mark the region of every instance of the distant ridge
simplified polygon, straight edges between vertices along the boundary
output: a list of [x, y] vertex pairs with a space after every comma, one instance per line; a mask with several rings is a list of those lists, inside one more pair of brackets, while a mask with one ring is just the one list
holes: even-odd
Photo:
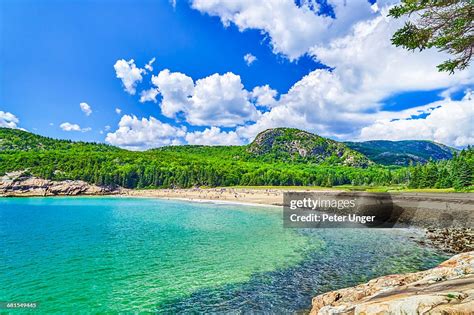
[[397, 165], [406, 166], [412, 163], [427, 163], [430, 159], [434, 161], [451, 159], [454, 152], [459, 151], [454, 148], [434, 142], [425, 140], [405, 140], [401, 141], [373, 140], [375, 141], [355, 142], [344, 142], [349, 147], [360, 152], [376, 163], [386, 165]]

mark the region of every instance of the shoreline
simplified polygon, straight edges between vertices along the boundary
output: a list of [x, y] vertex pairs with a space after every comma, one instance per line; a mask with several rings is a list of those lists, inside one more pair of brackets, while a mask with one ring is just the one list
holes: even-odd
[[[396, 311], [401, 310], [399, 296], [403, 295], [403, 299], [409, 300], [417, 310], [421, 303], [446, 305], [450, 305], [451, 297], [451, 287], [457, 290], [455, 309], [462, 311], [471, 306], [466, 304], [474, 295], [470, 289], [474, 283], [473, 272], [471, 268], [457, 278], [459, 266], [473, 266], [474, 252], [470, 252], [452, 257], [440, 266], [450, 266], [443, 269], [439, 267], [428, 270], [407, 274], [400, 274], [383, 276], [355, 286], [328, 292], [313, 297], [312, 306], [308, 311], [312, 314], [331, 314], [335, 311], [343, 310], [348, 311], [355, 309], [379, 310], [387, 308]], [[235, 188], [222, 188], [160, 189], [133, 190], [127, 189], [99, 189], [93, 186], [83, 186], [83, 183], [70, 182], [81, 187], [68, 194], [68, 190], [52, 193], [42, 187], [36, 187], [31, 190], [11, 191], [7, 196], [0, 194], [0, 197], [85, 197], [138, 198], [172, 200], [204, 204], [245, 206], [278, 209], [283, 209], [283, 193], [291, 191], [336, 193], [332, 190], [310, 190]], [[468, 250], [474, 245], [474, 235], [470, 228], [464, 233], [468, 235], [467, 242], [464, 246], [451, 246], [450, 241], [457, 238], [459, 234], [454, 230], [450, 231], [446, 230], [431, 231], [431, 236], [435, 240], [430, 240], [429, 230], [420, 226], [415, 225], [405, 228], [393, 228], [386, 232], [402, 232], [408, 241], [416, 243], [421, 247], [430, 248], [452, 255]], [[457, 195], [450, 194], [416, 193], [398, 194], [402, 201], [427, 199], [430, 205], [434, 205], [450, 200], [456, 199]], [[412, 293], [412, 287], [424, 292], [419, 301]], [[437, 280], [433, 285], [430, 278], [449, 275], [446, 279]], [[469, 194], [459, 195], [459, 202], [470, 198]], [[386, 298], [380, 299], [380, 293]], [[411, 290], [404, 290], [407, 285]]]
[[[22, 186], [21, 189], [16, 189], [0, 192], [0, 197], [96, 197], [135, 198], [156, 198], [166, 200], [178, 200], [188, 202], [194, 202], [203, 204], [230, 205], [271, 208], [275, 209], [283, 207], [283, 193], [288, 192], [300, 192], [334, 194], [340, 193], [330, 189], [319, 190], [313, 189], [291, 189], [287, 187], [280, 189], [263, 187], [259, 188], [230, 187], [212, 188], [166, 189], [113, 189], [109, 187], [100, 187], [77, 181], [61, 182], [61, 190], [57, 189], [53, 190], [47, 189], [52, 186], [56, 187], [59, 183], [48, 181], [48, 185], [32, 186]], [[410, 205], [423, 206], [417, 215], [420, 221], [412, 220], [410, 225], [401, 224], [394, 227], [403, 228], [413, 228], [421, 232], [422, 236], [412, 239], [421, 246], [428, 246], [442, 251], [451, 254], [474, 250], [474, 231], [470, 228], [445, 227], [435, 228], [427, 228], [423, 220], [432, 216], [438, 217], [436, 211], [443, 211], [448, 204], [455, 210], [471, 208], [467, 211], [474, 211], [472, 193], [397, 193], [392, 195], [394, 202], [409, 210]], [[344, 192], [355, 196], [368, 192]], [[70, 187], [76, 188], [71, 191]]]

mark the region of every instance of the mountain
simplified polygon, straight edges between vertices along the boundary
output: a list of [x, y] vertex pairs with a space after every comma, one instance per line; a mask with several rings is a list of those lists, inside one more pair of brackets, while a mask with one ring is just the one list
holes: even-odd
[[399, 165], [406, 166], [412, 163], [425, 163], [432, 159], [433, 161], [451, 159], [457, 150], [448, 146], [431, 141], [421, 140], [388, 141], [384, 140], [374, 140], [376, 141], [356, 142], [344, 142], [347, 146], [363, 154], [373, 161], [380, 164], [387, 165]]
[[247, 151], [255, 156], [264, 157], [265, 160], [292, 161], [293, 162], [307, 162], [335, 164], [339, 164], [358, 167], [366, 167], [372, 163], [367, 157], [360, 153], [351, 149], [345, 144], [304, 131], [292, 128], [276, 128], [266, 130], [258, 134], [253, 142], [248, 146]]

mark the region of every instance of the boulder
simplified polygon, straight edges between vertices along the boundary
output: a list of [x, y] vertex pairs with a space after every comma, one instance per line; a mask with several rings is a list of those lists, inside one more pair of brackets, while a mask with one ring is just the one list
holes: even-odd
[[312, 301], [312, 308], [310, 314], [314, 315], [337, 314], [474, 314], [474, 251], [459, 254], [444, 262], [435, 268], [415, 273], [391, 275], [380, 277], [354, 287], [341, 289], [316, 296]]

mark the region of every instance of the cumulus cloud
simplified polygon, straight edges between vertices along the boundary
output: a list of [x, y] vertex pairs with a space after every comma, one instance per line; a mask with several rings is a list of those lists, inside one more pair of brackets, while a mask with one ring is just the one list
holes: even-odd
[[212, 128], [207, 128], [203, 131], [188, 132], [185, 137], [188, 144], [201, 145], [242, 145], [245, 141], [239, 137], [235, 131], [230, 131], [226, 132], [217, 127], [210, 127]]
[[18, 129], [18, 127], [19, 119], [13, 114], [9, 112], [0, 111], [0, 127], [16, 129]]
[[276, 104], [276, 97], [278, 93], [277, 91], [273, 89], [267, 84], [267, 85], [262, 86], [258, 86], [253, 89], [251, 93], [251, 96], [258, 106], [262, 106], [270, 108], [274, 105]]
[[122, 110], [119, 108], [115, 108], [116, 115], [117, 114], [121, 114]]
[[301, 1], [301, 5], [297, 5], [294, 0], [283, 0], [279, 1], [269, 0], [252, 1], [244, 0], [236, 0], [232, 1], [220, 0], [209, 1], [205, 0], [192, 0], [192, 7], [200, 12], [219, 17], [224, 26], [229, 26], [232, 22], [242, 31], [249, 29], [258, 29], [268, 36], [275, 53], [282, 54], [293, 60], [307, 53], [311, 47], [319, 43], [326, 42], [333, 37], [342, 35], [354, 22], [368, 18], [375, 13], [368, 0], [333, 0], [328, 2], [333, 7], [336, 19], [326, 15], [318, 14], [320, 8], [316, 1]]
[[84, 112], [86, 116], [87, 116], [91, 115], [92, 111], [91, 107], [87, 103], [83, 102], [80, 103], [80, 108], [82, 112]]
[[382, 119], [375, 122], [370, 126], [362, 128], [359, 139], [368, 140], [380, 139], [397, 140], [415, 139], [420, 140], [430, 140], [449, 145], [460, 147], [474, 144], [474, 95], [472, 91], [467, 91], [463, 99], [459, 101], [454, 101], [450, 99], [446, 99], [430, 104], [428, 108], [425, 106], [419, 110], [419, 114], [428, 114], [423, 118]]
[[210, 76], [196, 81], [194, 92], [190, 100], [191, 106], [188, 114], [187, 121], [192, 124], [197, 125], [207, 125], [228, 126], [230, 127], [250, 121], [256, 120], [258, 116], [258, 112], [253, 104], [248, 101], [248, 93], [241, 82], [240, 76], [229, 72], [222, 75], [214, 74]]
[[[403, 23], [386, 17], [386, 13], [381, 10], [375, 18], [357, 23], [348, 35], [335, 39], [326, 45], [312, 47], [310, 52], [327, 65], [333, 67], [331, 71], [323, 69], [314, 70], [297, 82], [271, 106], [271, 110], [260, 117], [255, 124], [237, 128], [238, 133], [242, 136], [252, 137], [265, 128], [284, 126], [303, 128], [322, 135], [342, 140], [351, 139], [358, 136], [361, 129], [372, 124], [376, 121], [387, 117], [388, 113], [384, 111], [384, 100], [396, 94], [410, 91], [444, 89], [468, 85], [474, 83], [473, 68], [451, 75], [437, 71], [436, 66], [447, 56], [431, 50], [414, 53], [392, 46], [390, 42], [391, 34]], [[403, 106], [409, 108], [409, 103]]]
[[157, 102], [156, 98], [159, 93], [158, 89], [154, 88], [149, 88], [151, 89], [141, 91], [139, 101], [142, 103], [150, 101], [152, 101], [155, 103]]
[[161, 108], [162, 112], [166, 117], [175, 118], [176, 114], [183, 111], [188, 107], [189, 97], [193, 94], [194, 88], [194, 83], [192, 78], [182, 73], [176, 72], [171, 72], [167, 69], [160, 72], [157, 76], [152, 76], [152, 83], [157, 87], [162, 96]]
[[175, 145], [182, 144], [182, 139], [186, 134], [186, 128], [183, 127], [179, 128], [160, 121], [153, 117], [145, 118], [140, 119], [133, 115], [123, 115], [118, 125], [118, 129], [112, 133], [108, 133], [105, 140], [109, 143], [124, 148], [132, 150], [141, 150], [170, 145]]
[[91, 130], [91, 128], [81, 128], [80, 125], [67, 122], [63, 122], [65, 123], [60, 124], [60, 128], [65, 131], [75, 131], [86, 132]]
[[[164, 116], [194, 125], [210, 127], [203, 131], [188, 133], [186, 140], [191, 143], [204, 143], [206, 137], [217, 141], [219, 137], [236, 141], [249, 141], [259, 132], [268, 128], [285, 126], [301, 128], [326, 136], [342, 140], [361, 138], [368, 139], [371, 131], [377, 137], [393, 138], [402, 125], [423, 124], [425, 129], [420, 127], [420, 137], [457, 145], [471, 141], [471, 137], [455, 135], [454, 130], [447, 127], [435, 134], [433, 130], [436, 121], [440, 122], [439, 113], [472, 120], [472, 112], [466, 110], [466, 104], [473, 101], [467, 98], [460, 103], [453, 102], [447, 97], [456, 89], [474, 84], [473, 68], [451, 75], [437, 71], [436, 66], [448, 57], [444, 54], [433, 50], [414, 53], [393, 46], [390, 41], [391, 35], [406, 21], [387, 18], [387, 7], [393, 0], [379, 1], [374, 6], [365, 0], [331, 0], [327, 2], [333, 7], [336, 18], [317, 14], [319, 7], [316, 1], [301, 1], [300, 6], [291, 0], [272, 1], [268, 0], [256, 1], [193, 0], [192, 7], [204, 13], [219, 17], [224, 25], [235, 24], [240, 30], [257, 29], [269, 37], [274, 52], [293, 60], [306, 53], [332, 69], [316, 69], [303, 77], [277, 99], [278, 93], [267, 85], [256, 87], [249, 92], [244, 87], [239, 76], [233, 73], [217, 74], [195, 81], [186, 74], [164, 70], [151, 79], [162, 99], [160, 106]], [[398, 113], [384, 110], [384, 101], [398, 94], [413, 91], [427, 91], [445, 89], [443, 104], [411, 108]], [[224, 132], [218, 127], [236, 127], [235, 131]], [[420, 113], [429, 115], [422, 119], [409, 118]], [[156, 100], [156, 95], [143, 94], [144, 99]], [[457, 132], [468, 132], [463, 124]], [[261, 111], [255, 106], [266, 107], [266, 111]], [[399, 104], [408, 109], [411, 104]]]
[[208, 125], [232, 127], [250, 121], [258, 119], [259, 113], [255, 107], [249, 100], [249, 92], [244, 87], [239, 76], [229, 72], [222, 75], [216, 73], [212, 75], [198, 80], [194, 83], [192, 78], [184, 74], [177, 72], [170, 72], [167, 68], [157, 75], [152, 77], [152, 81], [157, 87], [162, 96], [161, 108], [162, 112], [166, 117], [175, 118], [178, 114], [182, 114], [185, 118], [187, 122], [193, 125], [204, 126]]
[[123, 59], [119, 59], [121, 60], [117, 60], [114, 66], [117, 78], [121, 79], [122, 83], [124, 87], [125, 91], [132, 95], [136, 94], [136, 87], [137, 83], [142, 81], [142, 76], [145, 72], [145, 70], [137, 67], [133, 59], [127, 61]]
[[445, 88], [455, 85], [473, 82], [472, 70], [461, 71], [453, 75], [437, 71], [436, 66], [448, 56], [433, 50], [414, 53], [392, 45], [390, 39], [393, 34], [404, 22], [385, 17], [388, 11], [383, 10], [376, 18], [358, 23], [354, 26], [350, 34], [344, 37], [334, 39], [331, 43], [325, 46], [316, 46], [311, 49], [311, 53], [317, 57], [320, 61], [336, 69], [331, 73], [338, 82], [344, 88], [339, 95], [338, 100], [344, 102], [351, 101], [356, 107], [364, 103], [374, 103], [392, 94], [404, 91], [427, 90]]
[[248, 66], [249, 66], [256, 61], [257, 61], [257, 57], [251, 54], [252, 53], [247, 53], [243, 58], [247, 65]]

